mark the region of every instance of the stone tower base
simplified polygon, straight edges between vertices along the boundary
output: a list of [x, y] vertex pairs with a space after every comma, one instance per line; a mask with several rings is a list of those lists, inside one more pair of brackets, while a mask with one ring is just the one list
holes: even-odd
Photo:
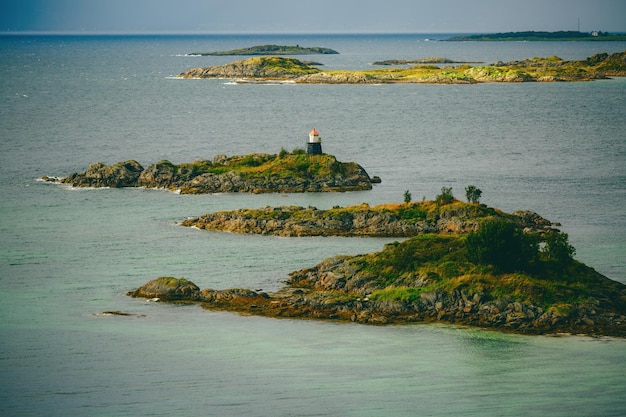
[[312, 142], [314, 143], [308, 142], [307, 145], [306, 153], [310, 155], [318, 155], [322, 154], [322, 147], [320, 142]]

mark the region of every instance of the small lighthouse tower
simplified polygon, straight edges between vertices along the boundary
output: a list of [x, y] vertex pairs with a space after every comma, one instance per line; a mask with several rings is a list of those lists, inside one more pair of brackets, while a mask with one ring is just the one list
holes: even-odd
[[310, 132], [306, 150], [307, 154], [312, 155], [317, 155], [322, 154], [321, 138], [317, 130], [314, 127]]

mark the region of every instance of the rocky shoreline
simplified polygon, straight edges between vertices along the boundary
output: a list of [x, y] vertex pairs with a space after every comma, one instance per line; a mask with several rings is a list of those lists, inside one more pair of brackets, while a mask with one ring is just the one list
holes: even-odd
[[333, 155], [309, 155], [297, 153], [277, 155], [267, 154], [254, 154], [228, 157], [224, 155], [216, 155], [212, 161], [202, 160], [177, 165], [165, 160], [152, 164], [145, 168], [135, 160], [131, 160], [110, 165], [100, 162], [90, 165], [86, 171], [72, 174], [64, 178], [43, 176], [44, 181], [68, 184], [77, 187], [109, 187], [113, 188], [136, 187], [166, 189], [186, 194], [223, 193], [230, 192], [265, 193], [336, 192], [363, 190], [371, 190], [373, 180], [361, 166], [353, 162], [339, 162]]
[[[603, 299], [590, 299], [568, 308], [551, 307], [546, 309], [531, 303], [516, 301], [506, 297], [491, 299], [489, 294], [464, 288], [460, 288], [449, 291], [438, 289], [422, 292], [418, 299], [408, 301], [370, 299], [373, 288], [362, 286], [346, 287], [345, 277], [355, 277], [354, 270], [349, 261], [351, 257], [342, 256], [328, 259], [314, 267], [293, 272], [284, 289], [274, 293], [237, 288], [221, 290], [202, 289], [187, 279], [168, 277], [157, 278], [128, 293], [129, 296], [165, 302], [201, 304], [204, 308], [274, 318], [329, 320], [375, 325], [422, 323], [443, 323], [472, 326], [513, 333], [534, 335], [563, 333], [601, 336], [626, 337], [626, 312], [622, 303], [626, 293], [623, 285], [596, 274], [605, 286]], [[610, 296], [622, 298], [621, 303], [608, 300]]]

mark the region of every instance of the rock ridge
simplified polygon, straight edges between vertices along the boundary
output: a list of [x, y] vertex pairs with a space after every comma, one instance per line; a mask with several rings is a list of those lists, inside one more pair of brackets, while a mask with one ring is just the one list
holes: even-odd
[[529, 232], [550, 232], [555, 224], [530, 211], [518, 211], [511, 215], [487, 206], [467, 203], [458, 201], [441, 207], [431, 200], [417, 203], [389, 204], [371, 207], [365, 203], [358, 206], [344, 207], [337, 207], [327, 210], [320, 210], [314, 207], [283, 206], [279, 207], [266, 207], [254, 210], [242, 209], [209, 213], [184, 220], [180, 225], [207, 230], [250, 234], [271, 235], [286, 237], [315, 236], [396, 237], [409, 237], [427, 233], [448, 234], [468, 233], [477, 229], [481, 223], [489, 219], [501, 218], [518, 224]]

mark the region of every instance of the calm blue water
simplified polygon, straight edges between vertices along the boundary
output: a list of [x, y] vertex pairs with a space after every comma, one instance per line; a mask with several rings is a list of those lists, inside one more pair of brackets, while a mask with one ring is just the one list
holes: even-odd
[[[203, 232], [176, 226], [184, 218], [216, 210], [289, 204], [326, 208], [338, 205], [400, 201], [408, 189], [416, 200], [432, 198], [448, 185], [459, 198], [470, 183], [483, 190], [483, 202], [507, 211], [529, 209], [563, 225], [577, 251], [577, 258], [613, 279], [626, 283], [626, 79], [579, 83], [537, 84], [329, 86], [321, 85], [230, 85], [224, 80], [178, 80], [171, 77], [189, 68], [230, 62], [233, 57], [186, 57], [186, 53], [228, 49], [268, 43], [331, 47], [342, 54], [310, 57], [330, 68], [367, 68], [373, 60], [433, 57], [490, 62], [554, 55], [578, 60], [596, 53], [626, 51], [626, 43], [455, 43], [424, 41], [437, 36], [301, 36], [59, 37], [0, 37], [0, 414], [10, 416], [240, 416], [356, 416], [471, 415], [620, 416], [626, 414], [626, 344], [623, 340], [576, 337], [525, 337], [440, 325], [374, 327], [349, 324], [267, 319], [206, 311], [196, 306], [173, 306], [128, 298], [125, 293], [160, 275], [187, 277], [203, 288], [280, 288], [288, 273], [336, 254], [356, 254], [379, 250], [387, 239], [306, 238], [292, 239]], [[146, 165], [164, 158], [181, 163], [222, 153], [272, 152], [302, 147], [312, 126], [324, 137], [324, 151], [346, 161], [355, 160], [384, 181], [370, 192], [293, 195], [218, 195], [186, 196], [155, 190], [73, 189], [36, 181], [42, 175], [64, 176], [97, 161], [110, 163], [133, 158]], [[101, 316], [107, 310], [121, 310], [146, 317]]]

